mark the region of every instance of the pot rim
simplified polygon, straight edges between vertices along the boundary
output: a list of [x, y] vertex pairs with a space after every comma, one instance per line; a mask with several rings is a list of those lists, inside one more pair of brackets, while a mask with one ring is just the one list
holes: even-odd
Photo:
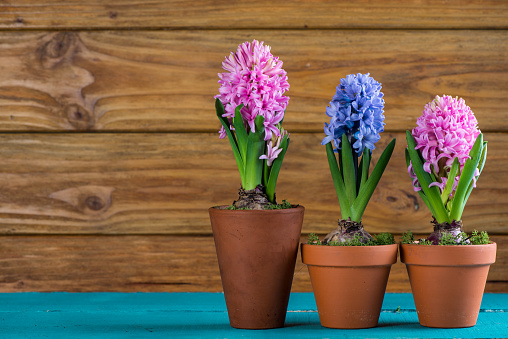
[[367, 246], [335, 246], [313, 245], [301, 243], [301, 248], [302, 262], [310, 266], [344, 267], [361, 266], [367, 267], [378, 266], [390, 266], [397, 262], [398, 244]]
[[401, 261], [407, 265], [440, 266], [468, 266], [489, 265], [494, 263], [496, 258], [497, 245], [494, 241], [488, 244], [478, 245], [429, 245], [407, 244], [400, 244], [400, 253]]
[[279, 214], [293, 213], [305, 210], [305, 207], [301, 205], [292, 205], [292, 208], [281, 209], [263, 210], [230, 210], [223, 208], [230, 205], [220, 205], [218, 206], [213, 206], [208, 209], [209, 213], [220, 214], [230, 214], [234, 213], [243, 214], [253, 214], [253, 215], [265, 213], [281, 213]]

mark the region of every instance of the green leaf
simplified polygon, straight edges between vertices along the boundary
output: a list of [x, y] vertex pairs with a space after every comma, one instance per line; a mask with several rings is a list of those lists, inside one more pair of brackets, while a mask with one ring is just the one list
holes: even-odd
[[411, 163], [410, 162], [410, 158], [408, 149], [406, 147], [405, 152], [405, 154], [406, 166], [408, 170]]
[[[476, 175], [476, 180], [477, 180], [483, 169], [485, 164], [487, 153], [487, 144], [486, 140], [483, 144], [483, 146], [482, 153], [480, 161], [478, 165], [479, 173], [477, 177]], [[471, 181], [468, 187], [465, 198], [464, 199], [463, 206], [462, 208], [464, 209], [468, 199], [473, 189], [473, 187], [474, 181]]]
[[326, 144], [326, 150], [328, 162], [334, 185], [338, 199], [341, 212], [342, 219], [348, 219], [351, 215], [351, 208], [350, 203], [348, 199], [342, 176], [339, 170], [337, 159], [333, 150], [332, 142]]
[[347, 195], [350, 202], [353, 202], [356, 198], [356, 171], [353, 160], [353, 156], [352, 152], [354, 152], [347, 137], [346, 132], [342, 136], [341, 146], [342, 156], [342, 173]]
[[477, 168], [481, 159], [483, 148], [483, 136], [480, 132], [469, 154], [470, 158], [466, 160], [460, 176], [458, 184], [454, 196], [450, 213], [450, 218], [453, 220], [460, 220], [464, 208], [466, 195], [468, 190], [469, 185], [472, 184], [473, 179]]
[[416, 147], [416, 143], [413, 137], [409, 131], [406, 131], [406, 136], [408, 147], [408, 152], [414, 172], [416, 175], [420, 186], [427, 199], [427, 206], [433, 205], [431, 209], [429, 206], [429, 210], [434, 211], [433, 215], [439, 223], [447, 222], [451, 222], [447, 211], [441, 200], [439, 187], [436, 186], [428, 187], [433, 181], [430, 176], [423, 168], [423, 164], [421, 156], [415, 148]]
[[247, 146], [248, 141], [247, 139], [248, 137], [244, 122], [243, 123], [243, 118], [241, 114], [241, 109], [245, 105], [241, 104], [236, 107], [233, 122], [237, 139], [238, 145], [239, 150], [245, 165], [246, 160]]
[[264, 138], [264, 116], [258, 115], [255, 119], [255, 132], [248, 135], [247, 151], [245, 171], [245, 183], [243, 188], [246, 190], [251, 190], [262, 183], [263, 165], [263, 160], [258, 158], [264, 153], [266, 144]]
[[360, 222], [363, 214], [370, 199], [376, 187], [379, 182], [384, 171], [390, 159], [394, 149], [396, 141], [395, 137], [386, 147], [379, 159], [372, 172], [360, 191], [352, 206], [352, 220], [355, 221]]
[[275, 190], [278, 177], [282, 164], [285, 154], [289, 145], [289, 140], [288, 135], [285, 135], [281, 141], [279, 147], [283, 150], [279, 154], [277, 158], [272, 162], [271, 170], [270, 171], [269, 178], [266, 185], [266, 193], [270, 202], [275, 203]]
[[446, 206], [446, 204], [449, 198], [451, 191], [452, 191], [455, 178], [459, 169], [459, 162], [457, 156], [454, 160], [449, 173], [448, 175], [448, 179], [446, 183], [445, 187], [441, 195], [441, 199], [444, 205]]
[[215, 102], [216, 113], [221, 123], [224, 127], [230, 143], [232, 148], [233, 152], [241, 178], [242, 186], [244, 186], [245, 178], [245, 166], [242, 157], [240, 153], [235, 135], [231, 132], [230, 127], [229, 121], [222, 115], [226, 113], [225, 112], [224, 107], [220, 100], [217, 98]]

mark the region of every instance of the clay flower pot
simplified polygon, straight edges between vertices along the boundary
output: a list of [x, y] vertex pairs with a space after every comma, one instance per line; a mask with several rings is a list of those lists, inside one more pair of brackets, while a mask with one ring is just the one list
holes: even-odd
[[430, 245], [401, 244], [401, 261], [406, 264], [416, 308], [420, 324], [427, 327], [450, 328], [470, 327], [476, 324], [490, 265], [495, 262], [496, 252], [496, 242], [485, 245], [452, 245], [448, 246]]
[[302, 261], [308, 266], [319, 316], [322, 326], [332, 328], [350, 329], [375, 327], [378, 322], [391, 265], [397, 262], [397, 245], [363, 246], [326, 246], [302, 244]]
[[231, 327], [247, 329], [266, 329], [283, 327], [285, 320], [292, 282], [300, 237], [304, 213], [304, 206], [299, 206], [291, 209], [271, 210], [229, 210], [218, 208], [210, 208], [209, 211], [229, 319]]

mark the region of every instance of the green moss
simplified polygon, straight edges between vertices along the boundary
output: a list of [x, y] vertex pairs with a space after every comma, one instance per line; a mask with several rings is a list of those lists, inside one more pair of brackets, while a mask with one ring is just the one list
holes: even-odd
[[[286, 200], [283, 200], [282, 203], [278, 204], [271, 204], [271, 203], [265, 207], [265, 210], [287, 209], [290, 209], [294, 207], [293, 205]], [[230, 210], [249, 210], [249, 208], [237, 208], [233, 205], [230, 205], [225, 208], [225, 209]]]
[[413, 244], [415, 240], [414, 237], [414, 236], [410, 230], [408, 230], [408, 231], [402, 234], [401, 239], [401, 243], [404, 244]]
[[[462, 232], [455, 236], [450, 233], [444, 233], [440, 239], [439, 245], [479, 245], [492, 243], [491, 242], [487, 232], [483, 231], [480, 234], [478, 231], [474, 230], [469, 238], [466, 233]], [[433, 245], [432, 242], [426, 239], [419, 239], [417, 243], [415, 243], [414, 235], [409, 231], [401, 235], [401, 243], [404, 244]], [[469, 240], [469, 242], [466, 241]]]
[[479, 235], [477, 230], [474, 230], [469, 240], [470, 240], [471, 244], [476, 245], [488, 244], [491, 243], [490, 239], [486, 231], [482, 231]]
[[[395, 244], [395, 240], [392, 234], [388, 233], [382, 233], [373, 236], [373, 239], [367, 242], [362, 242], [363, 238], [360, 234], [355, 234], [351, 240], [342, 242], [334, 241], [327, 244], [329, 246], [371, 246], [384, 245]], [[318, 245], [322, 245], [321, 241], [319, 240], [318, 236], [311, 232], [308, 237], [308, 244]]]
[[377, 244], [372, 240], [367, 242], [366, 243], [362, 242], [363, 238], [360, 234], [355, 234], [351, 240], [342, 242], [334, 241], [329, 243], [330, 246], [373, 246]]
[[312, 245], [322, 245], [321, 241], [320, 241], [318, 236], [314, 233], [310, 233], [308, 236], [307, 244]]
[[468, 243], [464, 241], [468, 238], [467, 234], [463, 232], [462, 232], [455, 236], [450, 233], [443, 233], [439, 241], [439, 245], [464, 245], [468, 244]]
[[393, 235], [391, 233], [385, 232], [387, 233], [382, 233], [375, 235], [374, 236], [376, 245], [386, 245], [395, 244], [395, 240]]
[[278, 204], [270, 204], [266, 207], [265, 208], [266, 210], [283, 209], [288, 209], [293, 208], [293, 205], [286, 200], [283, 200], [282, 203]]

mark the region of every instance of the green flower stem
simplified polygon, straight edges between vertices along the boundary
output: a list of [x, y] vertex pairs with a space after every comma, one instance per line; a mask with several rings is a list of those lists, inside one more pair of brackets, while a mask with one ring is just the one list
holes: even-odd
[[452, 191], [455, 178], [459, 169], [459, 162], [457, 156], [454, 160], [449, 173], [448, 176], [449, 179], [447, 181], [444, 189], [441, 195], [441, 199], [442, 203], [446, 206], [446, 204], [449, 198], [451, 191]]
[[258, 158], [263, 154], [265, 149], [264, 132], [264, 116], [258, 115], [255, 119], [255, 132], [248, 135], [245, 171], [245, 181], [241, 184], [245, 190], [252, 190], [262, 183], [263, 165], [263, 160]]
[[438, 223], [446, 222], [450, 223], [451, 221], [447, 211], [441, 199], [439, 188], [436, 186], [428, 187], [433, 181], [430, 175], [423, 168], [423, 164], [419, 152], [415, 149], [416, 143], [410, 131], [406, 131], [406, 136], [408, 147], [408, 154], [412, 164], [413, 169], [416, 175], [421, 188], [428, 201], [428, 206], [433, 205], [430, 209], [434, 211], [433, 215], [436, 219]]
[[369, 176], [369, 168], [371, 160], [371, 150], [366, 147], [365, 146], [363, 153], [361, 162], [359, 168], [361, 169], [360, 182], [358, 189], [359, 192], [361, 188], [364, 185], [367, 180]]
[[356, 182], [357, 184], [356, 175], [356, 170], [354, 165], [353, 152], [351, 145], [345, 132], [342, 136], [341, 146], [342, 152], [342, 169], [343, 179], [345, 187], [349, 202], [353, 202], [356, 197]]
[[326, 143], [326, 150], [328, 162], [334, 185], [338, 199], [341, 212], [342, 219], [347, 219], [351, 217], [351, 209], [349, 200], [346, 191], [341, 173], [339, 170], [339, 166], [337, 162], [337, 159], [333, 150], [332, 142]]
[[483, 151], [483, 135], [480, 133], [475, 142], [469, 154], [470, 158], [466, 160], [457, 186], [452, 205], [450, 213], [450, 220], [460, 220], [465, 204], [465, 200], [469, 185], [472, 183], [476, 170], [480, 162]]

